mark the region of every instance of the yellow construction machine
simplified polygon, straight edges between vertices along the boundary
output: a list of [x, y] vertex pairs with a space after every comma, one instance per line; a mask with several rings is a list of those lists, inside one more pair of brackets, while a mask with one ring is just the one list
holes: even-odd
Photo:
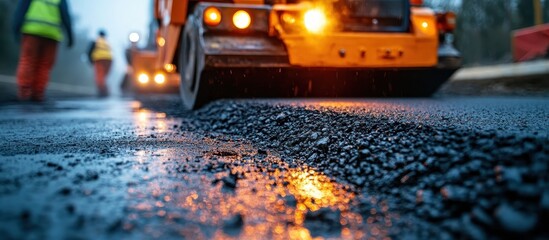
[[307, 1], [267, 0], [200, 1], [188, 0], [155, 0], [155, 15], [160, 27], [157, 34], [157, 58], [156, 67], [167, 72], [177, 72], [180, 76], [179, 90], [185, 108], [194, 109], [212, 100], [221, 98], [262, 97], [348, 97], [381, 96], [407, 97], [428, 96], [434, 93], [461, 65], [460, 53], [452, 46], [452, 38], [456, 17], [453, 13], [438, 13], [423, 5], [421, 0], [313, 0]]
[[124, 94], [132, 94], [171, 93], [177, 93], [179, 84], [179, 74], [175, 73], [175, 69], [167, 69], [159, 68], [156, 63], [158, 62], [158, 52], [155, 45], [147, 43], [146, 47], [139, 47], [138, 44], [141, 38], [139, 34], [133, 31], [129, 36], [129, 45], [125, 53], [128, 67], [121, 86], [121, 89]]

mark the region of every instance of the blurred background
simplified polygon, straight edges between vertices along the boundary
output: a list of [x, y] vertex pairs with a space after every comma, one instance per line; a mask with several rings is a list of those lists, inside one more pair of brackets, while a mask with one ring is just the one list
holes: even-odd
[[[84, 56], [90, 43], [95, 37], [99, 29], [105, 29], [108, 33], [108, 37], [115, 53], [114, 70], [109, 77], [109, 86], [113, 89], [118, 89], [122, 76], [126, 69], [126, 63], [124, 59], [124, 51], [128, 44], [127, 38], [130, 32], [135, 31], [142, 35], [142, 39], [148, 37], [152, 21], [152, 0], [97, 0], [91, 1], [69, 0], [75, 32], [76, 43], [72, 50], [62, 46], [50, 81], [94, 87], [92, 68]], [[535, 5], [533, 0], [425, 0], [426, 4], [438, 10], [451, 10], [456, 12], [458, 16], [458, 26], [455, 39], [457, 46], [463, 54], [465, 66], [479, 66], [512, 62], [512, 43], [511, 36], [513, 30], [535, 25]], [[13, 37], [11, 27], [11, 21], [17, 0], [0, 0], [0, 75], [14, 75], [17, 63], [19, 48]], [[541, 0], [542, 22], [549, 23], [549, 0]]]
[[[453, 10], [458, 16], [456, 36], [456, 45], [462, 53], [464, 58], [464, 62], [466, 66], [486, 65], [512, 62], [512, 53], [511, 55], [512, 43], [511, 36], [513, 30], [529, 27], [535, 25], [535, 5], [533, 0], [428, 0], [427, 3], [436, 9]], [[541, 22], [549, 23], [549, 0], [541, 0], [540, 5], [542, 16]]]
[[[95, 91], [95, 86], [92, 66], [87, 59], [88, 46], [95, 40], [99, 29], [105, 29], [114, 54], [113, 69], [108, 80], [109, 86], [113, 91], [117, 90], [126, 68], [126, 63], [124, 52], [128, 45], [128, 35], [132, 32], [138, 32], [142, 35], [148, 35], [148, 27], [151, 23], [152, 15], [152, 0], [95, 0], [91, 1], [73, 0], [67, 0], [72, 14], [75, 43], [71, 49], [67, 48], [65, 44], [60, 45], [56, 63], [50, 82], [82, 86]], [[19, 44], [14, 39], [11, 22], [18, 0], [0, 0], [0, 75], [15, 75], [19, 50]]]

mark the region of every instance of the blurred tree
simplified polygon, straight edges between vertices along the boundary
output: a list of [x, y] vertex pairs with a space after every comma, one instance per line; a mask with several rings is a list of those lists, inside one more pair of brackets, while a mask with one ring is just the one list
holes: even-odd
[[512, 4], [511, 0], [490, 1], [491, 0], [463, 0], [459, 11], [458, 22], [456, 33], [456, 40], [458, 48], [462, 51], [465, 64], [486, 64], [504, 62], [510, 61], [511, 38], [510, 33], [512, 25], [511, 21], [512, 11]]
[[18, 46], [12, 33], [12, 26], [11, 26], [13, 15], [18, 0], [0, 0], [0, 66], [0, 74], [12, 74], [15, 72], [15, 68], [17, 64], [18, 50]]
[[544, 21], [545, 23], [549, 23], [549, 0], [545, 0], [543, 4], [543, 15]]
[[518, 16], [517, 20], [514, 25], [514, 29], [529, 27], [534, 25], [534, 5], [533, 0], [518, 0], [517, 9], [517, 16]]
[[462, 0], [426, 0], [425, 3], [429, 6], [430, 6], [436, 10], [445, 10], [458, 11], [461, 4]]
[[[515, 26], [514, 21], [521, 17], [514, 13], [518, 10], [517, 0], [458, 0], [454, 1], [426, 0], [427, 4], [438, 10], [455, 11], [458, 15], [457, 29], [455, 35], [456, 46], [462, 53], [465, 65], [477, 65], [498, 63], [511, 61], [511, 29]], [[522, 1], [528, 1], [532, 2], [532, 0], [519, 0]]]

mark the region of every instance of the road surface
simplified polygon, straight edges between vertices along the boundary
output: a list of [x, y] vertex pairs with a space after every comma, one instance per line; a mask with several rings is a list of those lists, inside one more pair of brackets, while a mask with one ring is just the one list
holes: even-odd
[[[64, 83], [56, 82], [52, 80], [48, 84], [46, 91], [46, 96], [53, 96], [56, 98], [69, 98], [88, 97], [97, 95], [96, 91], [95, 86], [88, 84], [84, 82], [78, 82], [70, 84]], [[17, 101], [17, 80], [15, 76], [0, 75], [0, 104], [7, 102], [13, 102]], [[58, 80], [59, 78], [53, 79]]]
[[323, 100], [253, 100], [217, 101], [195, 112], [183, 111], [176, 96], [141, 100], [93, 99], [51, 101], [40, 105], [9, 103], [0, 106], [0, 235], [7, 239], [167, 238], [278, 239], [340, 238], [349, 239], [452, 239], [469, 238], [476, 239], [517, 237], [548, 239], [549, 188], [549, 98], [470, 98]]

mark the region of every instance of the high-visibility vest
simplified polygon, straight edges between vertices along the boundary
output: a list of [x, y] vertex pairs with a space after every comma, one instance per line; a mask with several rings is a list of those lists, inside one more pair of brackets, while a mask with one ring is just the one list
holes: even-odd
[[112, 54], [110, 46], [106, 40], [105, 39], [105, 38], [100, 37], [96, 40], [95, 45], [95, 47], [92, 53], [92, 59], [93, 61], [104, 60], [112, 60]]
[[62, 23], [60, 9], [59, 7], [61, 0], [32, 0], [30, 4], [29, 8], [25, 16], [24, 23], [21, 30], [22, 33], [27, 34], [39, 36], [50, 39], [52, 39], [59, 42], [63, 40], [63, 34], [61, 26]]

